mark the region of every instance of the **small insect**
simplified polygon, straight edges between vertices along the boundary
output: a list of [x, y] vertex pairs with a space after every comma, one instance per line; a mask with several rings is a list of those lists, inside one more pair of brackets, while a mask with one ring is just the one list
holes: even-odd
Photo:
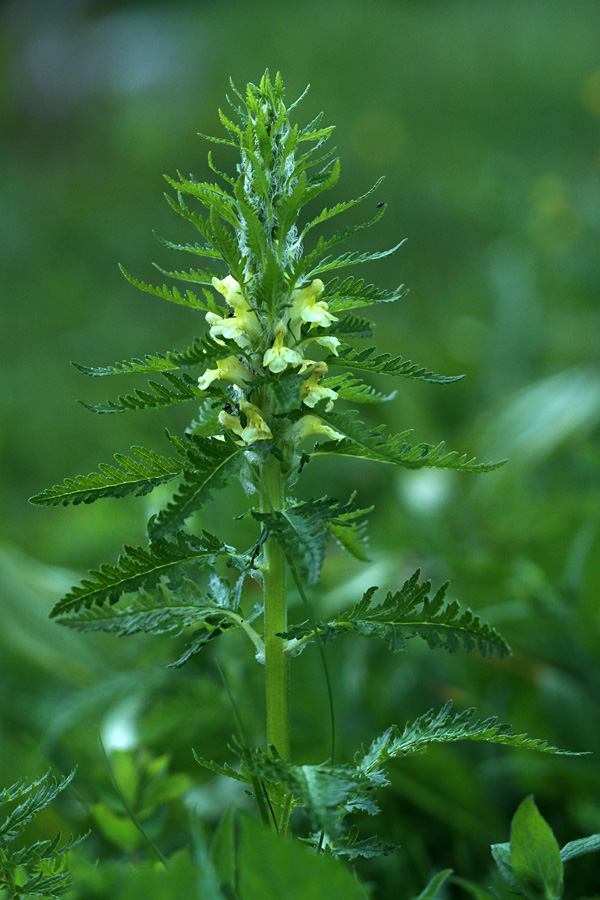
[[381, 208], [386, 205], [386, 201], [382, 201], [384, 200], [381, 201], [377, 203], [377, 208]]

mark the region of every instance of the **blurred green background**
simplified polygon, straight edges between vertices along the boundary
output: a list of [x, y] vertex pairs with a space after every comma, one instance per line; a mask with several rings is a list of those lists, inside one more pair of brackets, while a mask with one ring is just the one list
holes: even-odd
[[[218, 653], [254, 739], [262, 735], [260, 674], [243, 644], [225, 641], [178, 672], [163, 668], [175, 655], [169, 640], [95, 638], [67, 632], [46, 620], [50, 605], [89, 567], [115, 559], [123, 542], [139, 543], [156, 496], [69, 509], [34, 509], [26, 498], [139, 443], [167, 453], [164, 428], [183, 429], [194, 409], [96, 417], [74, 401], [98, 402], [140, 383], [83, 378], [68, 361], [97, 365], [185, 345], [203, 329], [197, 314], [137, 292], [121, 278], [117, 262], [147, 282], [160, 279], [150, 262], [177, 268], [181, 260], [156, 242], [151, 230], [176, 241], [193, 237], [164, 201], [162, 173], [210, 177], [201, 132], [222, 135], [217, 115], [231, 76], [238, 87], [280, 69], [290, 102], [312, 83], [295, 119], [303, 124], [323, 109], [342, 159], [342, 176], [326, 205], [363, 193], [383, 173], [387, 180], [359, 212], [367, 218], [379, 200], [388, 201], [388, 214], [354, 249], [381, 249], [408, 238], [397, 255], [356, 272], [386, 288], [405, 282], [411, 293], [393, 308], [376, 310], [379, 347], [442, 373], [469, 375], [453, 387], [401, 382], [396, 399], [379, 410], [390, 427], [485, 458], [510, 457], [509, 465], [484, 477], [434, 471], [406, 472], [370, 465], [314, 463], [304, 493], [346, 496], [357, 487], [361, 504], [377, 504], [371, 519], [372, 563], [360, 569], [334, 551], [315, 600], [325, 612], [354, 601], [370, 583], [394, 588], [419, 565], [436, 584], [450, 577], [455, 596], [502, 630], [515, 654], [503, 662], [429, 652], [416, 644], [400, 657], [351, 639], [331, 648], [341, 748], [347, 758], [393, 721], [401, 724], [449, 698], [569, 749], [594, 751], [592, 756], [555, 758], [475, 747], [446, 748], [395, 766], [378, 833], [402, 845], [399, 853], [358, 868], [385, 897], [421, 889], [430, 872], [445, 865], [486, 881], [490, 842], [507, 840], [510, 818], [521, 798], [531, 792], [562, 843], [600, 829], [599, 423], [600, 419], [600, 11], [596, 0], [424, 0], [320, 2], [119, 2], [12, 0], [0, 8], [0, 117], [2, 121], [0, 217], [1, 302], [0, 483], [0, 783], [78, 766], [77, 791], [38, 826], [74, 831], [93, 827], [88, 854], [118, 860], [124, 848], [147, 854], [119, 817], [97, 733], [130, 783], [145, 783], [149, 765], [163, 786], [145, 808], [150, 829], [165, 853], [181, 846], [190, 809], [211, 826], [234, 796], [228, 787], [198, 770], [189, 749], [222, 760], [235, 723], [214, 662]], [[294, 666], [295, 753], [314, 763], [328, 754], [328, 713], [317, 655], [308, 651]], [[243, 494], [232, 490], [202, 518], [202, 525], [228, 538], [231, 515], [243, 509]], [[573, 895], [599, 889], [594, 857], [571, 863]], [[232, 168], [227, 148], [216, 147], [217, 166]], [[87, 898], [108, 892], [88, 874]], [[156, 761], [169, 753], [172, 783]]]

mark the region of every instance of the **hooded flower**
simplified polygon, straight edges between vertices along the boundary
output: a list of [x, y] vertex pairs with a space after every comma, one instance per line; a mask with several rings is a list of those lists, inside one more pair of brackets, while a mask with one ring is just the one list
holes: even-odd
[[287, 331], [284, 322], [280, 320], [275, 330], [275, 338], [273, 346], [265, 352], [263, 359], [263, 366], [275, 374], [284, 371], [288, 365], [297, 366], [302, 363], [302, 357], [298, 352], [284, 345], [284, 338]]
[[242, 439], [236, 443], [243, 444], [250, 444], [259, 440], [269, 440], [273, 438], [272, 432], [262, 416], [261, 411], [253, 404], [243, 399], [240, 402], [241, 411], [245, 414], [247, 421], [246, 427], [242, 426], [240, 418], [231, 414], [224, 410], [219, 413], [219, 422]]
[[242, 349], [249, 346], [261, 335], [261, 327], [256, 315], [251, 309], [243, 294], [240, 284], [230, 274], [224, 279], [219, 281], [215, 276], [212, 280], [213, 287], [223, 295], [228, 305], [234, 309], [234, 316], [224, 317], [212, 312], [206, 313], [206, 319], [210, 326], [210, 336], [216, 339], [222, 337], [235, 341]]
[[309, 437], [317, 435], [324, 435], [328, 437], [332, 440], [340, 440], [344, 439], [344, 435], [336, 431], [323, 423], [321, 419], [313, 415], [304, 415], [293, 427], [295, 434], [293, 435], [299, 443]]
[[317, 298], [323, 290], [324, 284], [320, 279], [314, 279], [310, 285], [292, 295], [292, 303], [289, 315], [290, 329], [299, 338], [302, 325], [308, 323], [311, 329], [317, 326], [328, 327], [334, 322], [339, 320], [328, 309], [327, 301], [318, 301]]
[[319, 379], [327, 372], [327, 365], [323, 362], [319, 362], [315, 366], [311, 375], [302, 386], [301, 391], [301, 398], [303, 403], [313, 409], [321, 400], [328, 399], [326, 410], [328, 411], [333, 407], [333, 402], [339, 395], [331, 389], [322, 386], [318, 384]]
[[249, 379], [249, 373], [245, 366], [234, 356], [230, 356], [221, 360], [217, 361], [217, 369], [207, 369], [202, 376], [199, 377], [198, 383], [200, 390], [205, 390], [216, 380], [228, 380], [242, 386], [244, 381]]

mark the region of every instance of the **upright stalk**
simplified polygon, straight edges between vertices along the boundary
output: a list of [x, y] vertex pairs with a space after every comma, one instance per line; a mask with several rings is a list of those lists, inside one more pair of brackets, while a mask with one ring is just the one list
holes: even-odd
[[[269, 537], [265, 543], [263, 596], [264, 604], [267, 744], [274, 746], [279, 756], [286, 759], [290, 758], [289, 720], [289, 658], [284, 652], [284, 640], [276, 635], [287, 630], [286, 562], [284, 549], [274, 537]], [[263, 466], [261, 507], [263, 512], [283, 509], [284, 504], [283, 479], [280, 463], [273, 455], [269, 455]]]

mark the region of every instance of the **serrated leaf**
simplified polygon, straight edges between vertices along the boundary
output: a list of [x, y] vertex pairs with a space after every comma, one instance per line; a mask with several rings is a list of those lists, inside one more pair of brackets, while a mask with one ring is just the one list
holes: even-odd
[[373, 741], [366, 753], [356, 755], [355, 762], [360, 769], [372, 778], [389, 759], [401, 758], [426, 751], [432, 744], [462, 741], [482, 741], [559, 755], [581, 755], [570, 751], [561, 750], [548, 744], [546, 740], [529, 738], [526, 734], [515, 734], [510, 731], [510, 726], [500, 723], [496, 716], [485, 719], [474, 719], [475, 710], [471, 708], [451, 716], [451, 703], [447, 703], [439, 712], [429, 711], [401, 730], [395, 724]]
[[[73, 366], [85, 375], [93, 377], [101, 377], [119, 374], [133, 374], [172, 371], [178, 369], [199, 366], [208, 366], [223, 358], [227, 351], [222, 343], [218, 343], [207, 336], [199, 337], [188, 347], [180, 351], [172, 351], [160, 352], [129, 360], [118, 362], [111, 366], [99, 367], [92, 367], [73, 362]], [[230, 346], [232, 342], [225, 342], [226, 346]]]
[[400, 285], [392, 292], [384, 291], [371, 284], [366, 284], [364, 279], [348, 277], [342, 281], [337, 276], [325, 285], [323, 295], [328, 303], [330, 311], [335, 312], [350, 310], [379, 303], [387, 303], [394, 302], [402, 297], [406, 292], [404, 285]]
[[168, 407], [192, 400], [204, 399], [206, 395], [198, 386], [196, 381], [185, 373], [181, 377], [171, 372], [163, 371], [163, 376], [169, 383], [173, 389], [154, 381], [148, 381], [148, 390], [136, 389], [133, 394], [121, 395], [116, 401], [110, 400], [100, 404], [88, 404], [79, 400], [87, 409], [98, 414], [108, 414], [125, 412], [129, 410], [136, 411], [143, 411]]
[[202, 590], [192, 581], [183, 577], [176, 590], [172, 590], [161, 582], [151, 588], [139, 588], [130, 604], [124, 607], [106, 605], [84, 608], [67, 616], [59, 615], [58, 623], [82, 632], [104, 632], [113, 633], [120, 637], [142, 632], [149, 634], [169, 634], [176, 637], [190, 627], [196, 628], [185, 650], [169, 667], [180, 667], [206, 644], [220, 634], [233, 628], [244, 627], [248, 630], [248, 624], [240, 611], [243, 575], [233, 588], [223, 579], [212, 573], [208, 590]]
[[106, 603], [113, 604], [124, 594], [135, 592], [143, 587], [148, 588], [154, 586], [164, 577], [171, 588], [179, 583], [183, 568], [192, 564], [212, 565], [218, 555], [235, 555], [233, 550], [205, 531], [201, 538], [179, 531], [172, 540], [156, 539], [147, 547], [134, 547], [126, 546], [116, 565], [105, 564], [98, 570], [94, 570], [53, 607], [50, 617], [54, 618], [77, 612], [83, 607], [101, 606]]
[[370, 347], [359, 350], [346, 345], [340, 348], [337, 355], [328, 357], [327, 361], [329, 364], [381, 374], [406, 377], [438, 384], [446, 384], [458, 381], [465, 377], [464, 375], [454, 376], [444, 376], [436, 374], [401, 357], [393, 357], [388, 353], [377, 354], [377, 347]]
[[210, 499], [213, 491], [224, 486], [236, 460], [243, 450], [227, 436], [223, 441], [189, 434], [182, 440], [169, 436], [184, 460], [183, 477], [175, 494], [166, 506], [160, 510], [149, 528], [150, 537], [163, 537], [169, 533], [179, 529], [190, 515], [199, 509]]
[[268, 754], [256, 749], [252, 754], [252, 761], [257, 775], [265, 781], [282, 786], [294, 796], [294, 806], [303, 808], [310, 821], [311, 828], [316, 831], [323, 831], [334, 839], [342, 834], [341, 823], [351, 797], [364, 791], [371, 791], [373, 787], [363, 773], [351, 766], [333, 766], [326, 764], [299, 766], [273, 755]]
[[[484, 623], [468, 609], [461, 608], [458, 602], [444, 603], [448, 586], [447, 582], [430, 598], [431, 583], [427, 581], [420, 583], [418, 569], [397, 593], [389, 593], [379, 605], [372, 603], [376, 588], [369, 589], [352, 609], [339, 615], [330, 621], [316, 623], [318, 633], [322, 642], [327, 643], [344, 633], [354, 632], [366, 637], [377, 637], [387, 642], [394, 651], [404, 650], [406, 640], [416, 637], [424, 638], [431, 649], [443, 648], [453, 652], [462, 646], [468, 651], [477, 647], [482, 655], [503, 657], [510, 652], [508, 645], [495, 629]], [[284, 636], [293, 642], [292, 646], [297, 653], [298, 644], [311, 640], [315, 637], [314, 626], [306, 622], [288, 629]]]
[[213, 310], [211, 304], [201, 300], [189, 290], [185, 292], [185, 296], [176, 288], [169, 289], [166, 285], [161, 286], [157, 286], [146, 283], [136, 278], [126, 271], [124, 267], [120, 264], [119, 268], [126, 279], [134, 286], [143, 291], [175, 303], [181, 305], [191, 308], [206, 311]]
[[269, 535], [274, 535], [290, 555], [299, 559], [309, 584], [315, 583], [319, 578], [324, 556], [329, 523], [343, 527], [351, 520], [340, 517], [356, 512], [359, 516], [363, 511], [354, 510], [352, 498], [347, 504], [325, 497], [318, 500], [311, 500], [290, 506], [283, 510], [274, 510], [270, 512], [262, 512], [252, 509], [252, 514], [263, 526]]
[[65, 479], [62, 484], [56, 485], [29, 499], [33, 505], [77, 505], [83, 502], [88, 504], [105, 497], [119, 498], [132, 493], [136, 496], [142, 496], [150, 492], [158, 485], [168, 482], [182, 474], [183, 465], [175, 459], [162, 456], [150, 450], [135, 446], [130, 449], [137, 459], [120, 454], [114, 454], [119, 467], [109, 464], [99, 464], [99, 472]]
[[338, 321], [331, 324], [327, 333], [342, 337], [349, 337], [366, 339], [372, 336], [374, 327], [372, 322], [366, 319], [350, 314], [339, 317]]
[[486, 472], [494, 470], [504, 464], [506, 460], [490, 463], [478, 463], [475, 459], [455, 451], [446, 452], [444, 441], [435, 446], [423, 443], [412, 445], [405, 439], [412, 433], [408, 431], [388, 436], [384, 435], [384, 426], [377, 426], [371, 429], [358, 419], [356, 410], [338, 413], [317, 409], [319, 417], [336, 431], [344, 435], [346, 439], [317, 444], [311, 453], [311, 457], [330, 455], [351, 456], [413, 469], [428, 467], [454, 469], [472, 472]]
[[380, 185], [384, 179], [381, 176], [369, 190], [359, 197], [348, 201], [343, 201], [330, 208], [324, 208], [319, 215], [305, 225], [302, 231], [301, 240], [314, 227], [348, 210], [354, 206], [360, 203], [374, 192]]
[[[380, 392], [360, 379], [352, 376], [348, 373], [332, 376], [324, 379], [320, 382], [322, 387], [332, 389], [338, 394], [339, 398], [350, 402], [369, 403], [369, 404], [387, 402], [393, 399], [396, 395], [396, 391], [386, 394]], [[331, 358], [327, 361], [331, 364]]]

